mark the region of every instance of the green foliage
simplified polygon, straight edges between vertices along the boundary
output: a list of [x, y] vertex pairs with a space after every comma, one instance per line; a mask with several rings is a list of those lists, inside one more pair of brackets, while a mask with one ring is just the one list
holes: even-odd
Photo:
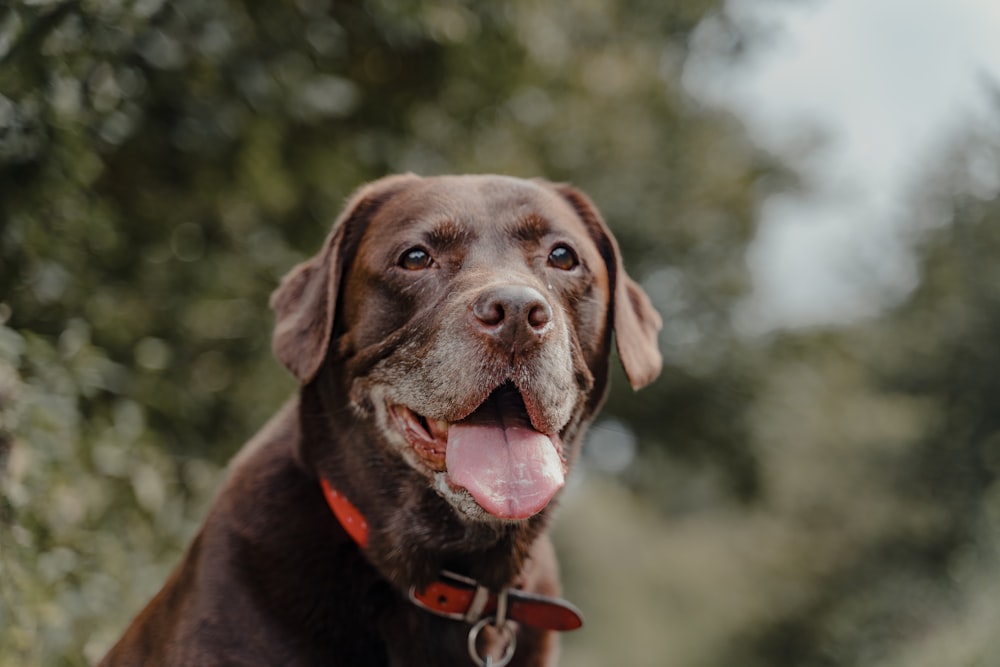
[[750, 625], [727, 660], [746, 665], [994, 665], [1000, 654], [995, 632], [1000, 615], [995, 602], [1000, 564], [1000, 426], [995, 397], [1000, 394], [1000, 290], [997, 259], [1000, 249], [1000, 201], [996, 176], [1000, 171], [1000, 139], [993, 130], [973, 126], [927, 175], [926, 187], [914, 197], [914, 246], [920, 262], [920, 282], [906, 299], [879, 319], [835, 334], [789, 336], [768, 350], [768, 380], [753, 407], [755, 451], [761, 459], [767, 512], [807, 541], [808, 568], [790, 563], [782, 574], [799, 588], [800, 597], [791, 606], [771, 609], [772, 623]]
[[689, 34], [705, 16], [722, 11], [720, 2], [411, 2], [70, 0], [23, 3], [0, 10], [0, 664], [84, 665], [96, 660], [163, 580], [198, 525], [227, 460], [295, 388], [270, 354], [267, 297], [285, 271], [317, 248], [348, 193], [361, 183], [390, 172], [500, 172], [572, 181], [592, 195], [618, 235], [630, 267], [664, 315], [664, 376], [635, 396], [620, 375], [587, 449], [589, 465], [621, 473], [614, 480], [592, 473], [568, 495], [558, 532], [570, 596], [582, 603], [594, 623], [567, 641], [566, 663], [648, 665], [971, 665], [995, 662], [998, 486], [1000, 426], [992, 401], [1000, 374], [996, 193], [967, 192], [975, 178], [955, 167], [973, 153], [997, 165], [996, 137], [978, 136], [948, 159], [915, 210], [944, 212], [921, 240], [922, 283], [885, 318], [839, 331], [786, 333], [771, 340], [741, 340], [730, 327], [730, 309], [749, 289], [743, 257], [760, 203], [795, 180], [782, 166], [753, 148], [735, 119], [700, 108], [685, 95], [681, 79]]
[[[20, 414], [16, 429], [5, 424], [4, 534], [1, 663], [79, 664], [98, 656], [158, 584], [197, 524], [221, 466], [295, 387], [270, 356], [267, 296], [287, 269], [317, 248], [347, 194], [361, 183], [389, 172], [493, 171], [571, 180], [592, 194], [618, 233], [635, 277], [651, 276], [650, 291], [670, 317], [665, 339], [669, 378], [637, 403], [624, 392], [615, 394], [608, 411], [633, 421], [643, 449], [670, 447], [681, 457], [734, 450], [748, 394], [717, 391], [731, 335], [726, 308], [747, 288], [741, 251], [749, 237], [760, 184], [780, 168], [751, 148], [735, 121], [694, 108], [679, 86], [686, 37], [713, 3], [595, 3], [552, 5], [534, 3], [242, 2], [69, 0], [16, 5], [0, 15], [0, 289], [5, 327], [4, 414]], [[674, 397], [684, 397], [688, 408], [665, 425], [648, 418]], [[733, 417], [722, 429], [706, 404], [719, 401]], [[659, 486], [636, 467], [630, 479], [638, 488]], [[753, 477], [742, 463], [733, 476]]]
[[[5, 628], [0, 664], [88, 664], [112, 640], [115, 629], [94, 624], [107, 614], [122, 615], [121, 602], [153, 594], [180, 545], [194, 530], [193, 518], [217, 477], [217, 467], [201, 459], [169, 458], [144, 422], [144, 408], [123, 395], [84, 415], [79, 408], [86, 397], [105, 390], [122, 371], [88, 340], [85, 326], [76, 320], [54, 345], [34, 334], [20, 335], [0, 325], [0, 439], [14, 446], [6, 452], [0, 500], [0, 625]], [[104, 539], [94, 538], [98, 526]], [[123, 502], [133, 507], [124, 512]]]

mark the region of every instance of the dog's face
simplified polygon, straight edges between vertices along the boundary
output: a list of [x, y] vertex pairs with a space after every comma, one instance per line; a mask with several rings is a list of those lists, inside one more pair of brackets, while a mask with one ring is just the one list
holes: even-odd
[[[389, 503], [409, 499], [430, 514], [442, 515], [425, 493], [431, 491], [464, 524], [525, 524], [542, 513], [562, 486], [583, 432], [605, 393], [612, 330], [617, 334], [620, 355], [632, 385], [638, 387], [654, 379], [661, 365], [655, 338], [661, 321], [643, 293], [624, 273], [613, 238], [589, 201], [572, 187], [495, 176], [403, 177], [384, 179], [362, 189], [349, 204], [321, 254], [291, 272], [272, 300], [278, 315], [275, 353], [303, 381], [329, 385], [326, 410], [350, 409], [350, 425], [341, 415], [339, 426], [364, 432], [349, 451], [338, 454], [336, 467], [392, 470], [392, 484], [413, 492], [394, 495]], [[380, 503], [358, 502], [378, 514]], [[324, 453], [313, 453], [310, 459], [326, 460]]]
[[354, 378], [350, 393], [356, 405], [372, 406], [381, 436], [461, 514], [471, 520], [524, 520], [544, 508], [562, 485], [572, 453], [563, 449], [565, 430], [576, 426], [607, 354], [608, 275], [603, 261], [584, 224], [565, 200], [535, 184], [468, 177], [421, 182], [392, 198], [372, 217], [345, 277], [342, 344], [353, 354], [380, 357], [368, 373]]

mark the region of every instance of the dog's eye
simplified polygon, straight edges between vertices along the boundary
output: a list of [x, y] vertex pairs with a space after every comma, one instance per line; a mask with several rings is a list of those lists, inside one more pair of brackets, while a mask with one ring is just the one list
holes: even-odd
[[555, 268], [566, 271], [571, 270], [579, 265], [579, 261], [574, 251], [566, 245], [560, 244], [551, 249], [548, 259], [549, 265]]
[[433, 259], [427, 251], [419, 247], [413, 247], [403, 252], [399, 258], [398, 265], [402, 268], [408, 270], [420, 270], [428, 268], [432, 265]]

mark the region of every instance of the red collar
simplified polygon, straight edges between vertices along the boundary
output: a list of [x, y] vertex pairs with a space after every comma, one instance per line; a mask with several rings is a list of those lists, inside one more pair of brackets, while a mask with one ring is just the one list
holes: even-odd
[[342, 494], [331, 486], [326, 479], [321, 479], [321, 483], [325, 497], [331, 509], [341, 525], [353, 540], [363, 549], [367, 547], [368, 539], [368, 524], [358, 509]]
[[[514, 588], [507, 588], [495, 594], [474, 580], [445, 570], [441, 572], [439, 578], [420, 591], [411, 585], [409, 597], [414, 604], [436, 615], [473, 624], [488, 618], [510, 619], [534, 627], [559, 631], [574, 630], [582, 626], [582, 616], [577, 608], [566, 600], [533, 594]], [[331, 486], [325, 479], [321, 479], [324, 495], [332, 511], [346, 532], [363, 550], [368, 544], [368, 523], [358, 509], [342, 494]]]

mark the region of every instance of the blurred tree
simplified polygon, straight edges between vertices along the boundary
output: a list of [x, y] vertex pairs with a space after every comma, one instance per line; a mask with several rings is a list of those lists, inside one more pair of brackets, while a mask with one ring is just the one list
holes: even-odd
[[[759, 422], [754, 430], [765, 481], [762, 499], [774, 519], [789, 524], [812, 544], [801, 553], [809, 562], [791, 563], [783, 575], [801, 589], [793, 604], [771, 611], [772, 621], [752, 623], [720, 664], [765, 665], [993, 665], [1000, 657], [995, 631], [1000, 618], [996, 598], [1000, 569], [1000, 438], [1000, 346], [1000, 137], [993, 128], [974, 126], [926, 176], [926, 186], [914, 197], [912, 222], [920, 271], [919, 283], [905, 301], [875, 321], [837, 333], [789, 335], [767, 354], [772, 379], [754, 412]], [[782, 399], [772, 378], [791, 374], [792, 383]], [[780, 410], [766, 409], [777, 398]]]
[[[347, 194], [362, 182], [395, 171], [440, 172], [491, 171], [571, 180], [592, 195], [620, 237], [632, 274], [643, 281], [668, 322], [661, 343], [668, 363], [662, 382], [634, 398], [619, 377], [606, 414], [618, 417], [595, 430], [638, 445], [647, 462], [664, 456], [719, 471], [708, 492], [724, 500], [752, 498], [758, 489], [756, 464], [743, 443], [755, 379], [729, 324], [729, 308], [748, 289], [743, 254], [761, 198], [792, 181], [773, 159], [753, 149], [735, 119], [697, 107], [680, 84], [688, 37], [704, 16], [721, 11], [721, 2], [472, 3], [297, 0], [293, 2], [65, 0], [14, 4], [0, 9], [0, 431], [6, 457], [0, 494], [0, 664], [83, 664], [101, 653], [174, 562], [208, 500], [220, 466], [293, 389], [294, 384], [270, 357], [267, 295], [288, 268], [316, 249]], [[669, 510], [685, 509], [707, 492], [679, 475], [664, 489], [661, 467], [624, 460], [625, 478]]]

